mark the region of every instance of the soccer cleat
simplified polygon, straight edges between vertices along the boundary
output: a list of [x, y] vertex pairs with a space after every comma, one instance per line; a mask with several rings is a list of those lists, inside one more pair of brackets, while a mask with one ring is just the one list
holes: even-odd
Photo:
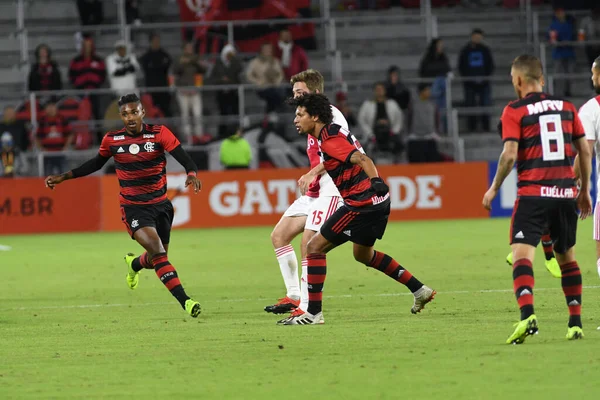
[[562, 277], [562, 273], [561, 272], [560, 267], [555, 257], [554, 257], [549, 260], [546, 260], [545, 263], [546, 269], [550, 272], [552, 276], [556, 278], [560, 278]]
[[539, 333], [538, 332], [537, 319], [534, 314], [526, 319], [514, 324], [515, 330], [511, 336], [507, 339], [506, 344], [522, 344], [527, 336]]
[[299, 308], [296, 308], [289, 316], [285, 318], [278, 321], [277, 322], [278, 325], [283, 325], [285, 322], [286, 321], [293, 317], [299, 316], [305, 313], [306, 312]]
[[414, 303], [410, 313], [414, 314], [418, 313], [424, 308], [426, 304], [433, 300], [437, 292], [434, 290], [424, 285], [419, 289], [413, 293], [414, 297]]
[[134, 290], [138, 286], [139, 280], [139, 272], [134, 271], [132, 268], [132, 261], [136, 258], [134, 254], [132, 253], [128, 253], [124, 258], [128, 268], [128, 272], [126, 278], [127, 284], [130, 289]]
[[506, 258], [506, 263], [507, 261], [508, 265], [512, 266], [513, 264], [513, 255], [511, 251]]
[[280, 325], [309, 325], [324, 324], [324, 320], [322, 312], [320, 312], [315, 315], [313, 315], [307, 312], [303, 312], [302, 314], [298, 315], [291, 316], [285, 319]]
[[581, 327], [575, 326], [568, 328], [568, 331], [566, 337], [569, 340], [574, 340], [581, 339], [585, 336], [584, 335]]
[[298, 307], [300, 303], [299, 299], [297, 300], [290, 298], [286, 296], [285, 298], [279, 299], [277, 304], [272, 305], [264, 307], [264, 311], [276, 314], [283, 314], [288, 312], [293, 311]]
[[193, 318], [197, 318], [198, 316], [201, 312], [201, 308], [200, 304], [196, 301], [192, 299], [188, 299], [185, 303], [185, 308], [186, 312], [192, 316]]

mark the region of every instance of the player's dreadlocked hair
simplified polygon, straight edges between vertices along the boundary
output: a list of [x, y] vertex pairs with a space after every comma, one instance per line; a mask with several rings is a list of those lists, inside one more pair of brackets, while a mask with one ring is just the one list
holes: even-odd
[[135, 93], [130, 93], [132, 94], [128, 94], [121, 96], [118, 102], [118, 106], [120, 107], [126, 104], [133, 103], [140, 103], [140, 99], [139, 98]]
[[292, 104], [297, 107], [304, 107], [310, 116], [318, 116], [319, 121], [327, 125], [331, 124], [333, 120], [333, 115], [330, 102], [326, 96], [322, 94], [316, 94], [306, 94], [298, 98], [291, 101]]

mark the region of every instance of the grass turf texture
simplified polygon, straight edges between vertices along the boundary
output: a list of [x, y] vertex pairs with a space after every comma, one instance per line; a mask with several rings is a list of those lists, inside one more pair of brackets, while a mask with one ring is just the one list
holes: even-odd
[[202, 302], [203, 312], [197, 321], [187, 316], [150, 270], [142, 271], [139, 287], [133, 292], [126, 287], [123, 254], [141, 249], [125, 232], [85, 234], [0, 237], [0, 244], [12, 246], [12, 251], [0, 252], [4, 287], [0, 293], [0, 398], [112, 398], [291, 399], [313, 397], [331, 399], [396, 399], [427, 395], [453, 399], [504, 399], [526, 396], [529, 400], [563, 398], [596, 399], [600, 386], [596, 372], [600, 366], [600, 281], [597, 277], [591, 220], [580, 224], [578, 254], [584, 282], [583, 303], [584, 340], [570, 343], [566, 339], [568, 312], [558, 279], [552, 278], [544, 268], [541, 247], [533, 266], [536, 276], [535, 304], [541, 332], [519, 347], [504, 344], [519, 316], [512, 288], [512, 271], [506, 264], [508, 219], [459, 221], [392, 223], [376, 248], [389, 254], [440, 294], [420, 315], [410, 315], [412, 298], [406, 288], [382, 274], [354, 262], [349, 243], [329, 254], [324, 303], [325, 326], [275, 326], [278, 317], [262, 311], [285, 293], [267, 228], [174, 231], [169, 255], [189, 295]]

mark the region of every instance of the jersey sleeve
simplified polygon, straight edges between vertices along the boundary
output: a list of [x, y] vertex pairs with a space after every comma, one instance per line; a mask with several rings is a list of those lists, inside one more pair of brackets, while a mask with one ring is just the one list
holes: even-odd
[[510, 141], [519, 141], [521, 137], [521, 126], [517, 111], [511, 107], [506, 106], [503, 111], [501, 118], [499, 127], [502, 139], [503, 142]]
[[112, 155], [110, 148], [109, 142], [108, 135], [105, 135], [103, 138], [98, 152], [100, 156], [107, 158], [110, 158]]
[[353, 153], [358, 150], [356, 147], [349, 143], [345, 136], [338, 134], [338, 135], [329, 137], [321, 143], [321, 150], [327, 154], [331, 157], [336, 159], [342, 162], [347, 162], [350, 158]]
[[321, 163], [321, 159], [319, 153], [319, 148], [316, 139], [310, 136], [308, 137], [307, 150], [307, 155], [309, 159], [311, 169], [315, 167]]
[[586, 138], [589, 140], [597, 140], [599, 134], [598, 130], [600, 111], [600, 106], [596, 99], [592, 99], [583, 105], [580, 109], [578, 115], [581, 124], [585, 133]]
[[166, 126], [162, 126], [160, 132], [160, 142], [162, 146], [165, 151], [170, 152], [180, 145], [179, 140], [175, 136]]
[[575, 112], [574, 111], [573, 118], [573, 128], [572, 137], [574, 140], [586, 137], [586, 131], [577, 113]]

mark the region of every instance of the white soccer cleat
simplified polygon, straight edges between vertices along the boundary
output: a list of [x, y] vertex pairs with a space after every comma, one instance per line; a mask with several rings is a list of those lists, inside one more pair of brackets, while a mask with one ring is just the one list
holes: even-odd
[[307, 325], [324, 324], [324, 320], [322, 312], [320, 312], [315, 315], [313, 315], [307, 312], [302, 313], [304, 314], [298, 315], [293, 315], [282, 321], [278, 324], [285, 325]]
[[433, 300], [437, 292], [434, 290], [424, 285], [420, 289], [414, 292], [414, 303], [411, 309], [411, 313], [415, 314], [420, 312], [424, 308], [426, 304]]

